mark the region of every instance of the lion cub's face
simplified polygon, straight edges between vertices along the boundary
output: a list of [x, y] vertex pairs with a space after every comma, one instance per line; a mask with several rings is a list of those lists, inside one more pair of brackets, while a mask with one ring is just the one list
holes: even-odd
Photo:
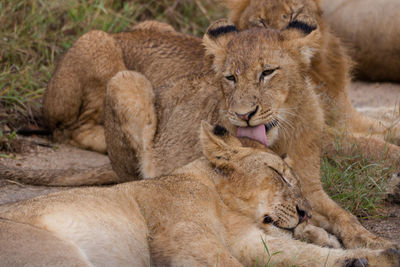
[[204, 154], [209, 161], [217, 168], [223, 177], [218, 183], [217, 187], [224, 202], [234, 210], [241, 212], [251, 218], [263, 228], [272, 225], [284, 229], [292, 229], [305, 219], [310, 216], [311, 209], [308, 203], [302, 195], [299, 181], [290, 168], [278, 155], [261, 145], [257, 148], [248, 147], [244, 147], [239, 140], [231, 135], [223, 128], [216, 127], [213, 131], [208, 124], [203, 122], [202, 124], [201, 139]]
[[291, 31], [284, 35], [277, 31], [263, 28], [254, 28], [240, 32], [236, 31], [233, 25], [220, 21], [211, 26], [203, 39], [208, 52], [214, 56], [214, 68], [220, 80], [228, 111], [228, 118], [233, 125], [238, 126], [238, 135], [253, 138], [266, 145], [271, 145], [291, 126], [291, 122], [296, 114], [296, 107], [300, 105], [302, 91], [309, 87], [309, 83], [306, 73], [309, 67], [315, 43], [316, 36], [311, 34], [304, 38], [294, 37]]

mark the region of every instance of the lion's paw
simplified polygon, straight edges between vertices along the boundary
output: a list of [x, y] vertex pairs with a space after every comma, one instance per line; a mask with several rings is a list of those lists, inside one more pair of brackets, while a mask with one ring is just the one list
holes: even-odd
[[297, 226], [294, 231], [294, 238], [298, 239], [305, 242], [310, 243], [321, 246], [322, 247], [337, 248], [341, 248], [342, 247], [340, 243], [336, 237], [326, 232], [323, 228], [317, 227], [313, 225], [305, 223], [302, 223]]
[[339, 261], [337, 264], [338, 265], [346, 267], [367, 267], [365, 266], [372, 267], [400, 267], [400, 254], [397, 250], [391, 249], [385, 250], [357, 250], [353, 251], [348, 249], [345, 259]]

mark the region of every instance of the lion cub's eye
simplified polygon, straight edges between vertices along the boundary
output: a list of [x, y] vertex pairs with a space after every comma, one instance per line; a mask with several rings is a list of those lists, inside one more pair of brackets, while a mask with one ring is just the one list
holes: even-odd
[[236, 82], [236, 80], [235, 76], [231, 75], [229, 76], [225, 76], [226, 79], [230, 81]]
[[268, 69], [263, 71], [260, 76], [260, 81], [262, 81], [265, 77], [270, 75], [275, 72], [275, 70], [279, 69], [277, 68], [273, 69]]

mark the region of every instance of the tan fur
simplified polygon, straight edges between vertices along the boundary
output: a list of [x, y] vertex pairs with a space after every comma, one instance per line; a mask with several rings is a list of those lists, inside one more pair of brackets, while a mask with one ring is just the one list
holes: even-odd
[[400, 12], [400, 1], [396, 0], [365, 0], [361, 1], [357, 0], [325, 0], [321, 2], [324, 13], [324, 17], [333, 30], [343, 41], [349, 48], [349, 52], [356, 64], [355, 68], [356, 74], [359, 78], [377, 81], [400, 81], [400, 31], [398, 26], [400, 22], [399, 16]]
[[[356, 136], [374, 136], [383, 139], [387, 138], [389, 133], [397, 140], [400, 138], [400, 125], [391, 128], [391, 124], [385, 121], [381, 121], [359, 114], [351, 105], [348, 94], [349, 73], [352, 66], [352, 63], [339, 39], [332, 34], [329, 27], [323, 19], [319, 0], [223, 0], [230, 11], [231, 20], [237, 25], [239, 29], [246, 29], [252, 27], [266, 27], [274, 29], [283, 30], [287, 29], [290, 22], [297, 21], [303, 22], [312, 26], [316, 26], [321, 36], [318, 48], [312, 59], [312, 66], [310, 73], [313, 81], [316, 85], [315, 90], [322, 102], [326, 124], [330, 127], [341, 128]], [[343, 27], [348, 30], [350, 35], [362, 42], [359, 36], [353, 34], [353, 28], [341, 20], [334, 19], [336, 23], [343, 23]], [[358, 17], [353, 12], [354, 8], [348, 8], [348, 16], [352, 18]], [[360, 5], [364, 5], [365, 1], [349, 1]], [[325, 5], [334, 5], [332, 2], [327, 0]], [[369, 142], [373, 145], [374, 139]], [[376, 34], [379, 34], [379, 30], [376, 30]], [[376, 35], [368, 35], [372, 38]], [[391, 42], [392, 45], [398, 42]]]
[[295, 229], [294, 234], [295, 237], [300, 240], [308, 243], [312, 243], [320, 246], [334, 248], [341, 248], [341, 246], [339, 242], [336, 237], [328, 233], [321, 228], [312, 225], [310, 224], [305, 223], [301, 224]]
[[[295, 228], [300, 220], [296, 207], [308, 215], [310, 206], [302, 196], [297, 178], [281, 158], [269, 150], [243, 147], [237, 139], [229, 134], [215, 135], [210, 125], [203, 123], [200, 137], [205, 156], [177, 170], [171, 174], [157, 179], [126, 183], [107, 188], [82, 188], [57, 193], [18, 203], [0, 206], [0, 246], [2, 252], [0, 258], [3, 265], [12, 266], [18, 265], [99, 266], [246, 266], [264, 265], [268, 261], [277, 266], [287, 266], [291, 264], [298, 266], [357, 266], [364, 262], [370, 266], [398, 266], [400, 259], [399, 254], [392, 250], [371, 250], [367, 249], [347, 250], [325, 248], [293, 240], [290, 233], [282, 228]], [[274, 224], [263, 223], [265, 214], [273, 218]], [[277, 253], [270, 259], [266, 251], [263, 242], [268, 246], [269, 253]], [[27, 255], [34, 255], [30, 260]]]

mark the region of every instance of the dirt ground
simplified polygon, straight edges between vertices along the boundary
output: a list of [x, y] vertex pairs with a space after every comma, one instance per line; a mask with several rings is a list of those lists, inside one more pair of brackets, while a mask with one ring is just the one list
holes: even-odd
[[[0, 158], [0, 164], [12, 167], [41, 170], [45, 169], [78, 170], [84, 170], [93, 167], [99, 167], [110, 163], [107, 156], [99, 153], [83, 150], [70, 146], [61, 144], [53, 147], [48, 140], [41, 138], [27, 138], [22, 138], [24, 152], [19, 154], [14, 155], [10, 158]], [[66, 187], [57, 187], [31, 186], [8, 180], [0, 179], [0, 204], [18, 201], [49, 193], [69, 189]]]
[[[31, 138], [23, 138], [23, 143], [26, 146], [23, 153], [17, 154], [10, 158], [0, 157], [0, 164], [5, 164], [5, 166], [33, 169], [75, 169], [80, 170], [103, 165], [109, 163], [108, 158], [104, 155], [93, 152], [86, 151], [65, 145], [58, 145], [55, 147], [47, 139]], [[393, 115], [395, 110], [399, 115], [400, 91], [400, 84], [354, 82], [351, 86], [350, 94], [353, 105], [360, 111], [370, 115], [389, 117]], [[18, 201], [49, 193], [69, 189], [67, 188], [53, 187], [31, 186], [24, 185], [13, 181], [5, 180], [0, 178], [0, 204]], [[362, 223], [371, 231], [400, 243], [400, 206], [388, 204], [387, 208], [389, 211], [390, 216], [383, 219], [366, 220]]]

